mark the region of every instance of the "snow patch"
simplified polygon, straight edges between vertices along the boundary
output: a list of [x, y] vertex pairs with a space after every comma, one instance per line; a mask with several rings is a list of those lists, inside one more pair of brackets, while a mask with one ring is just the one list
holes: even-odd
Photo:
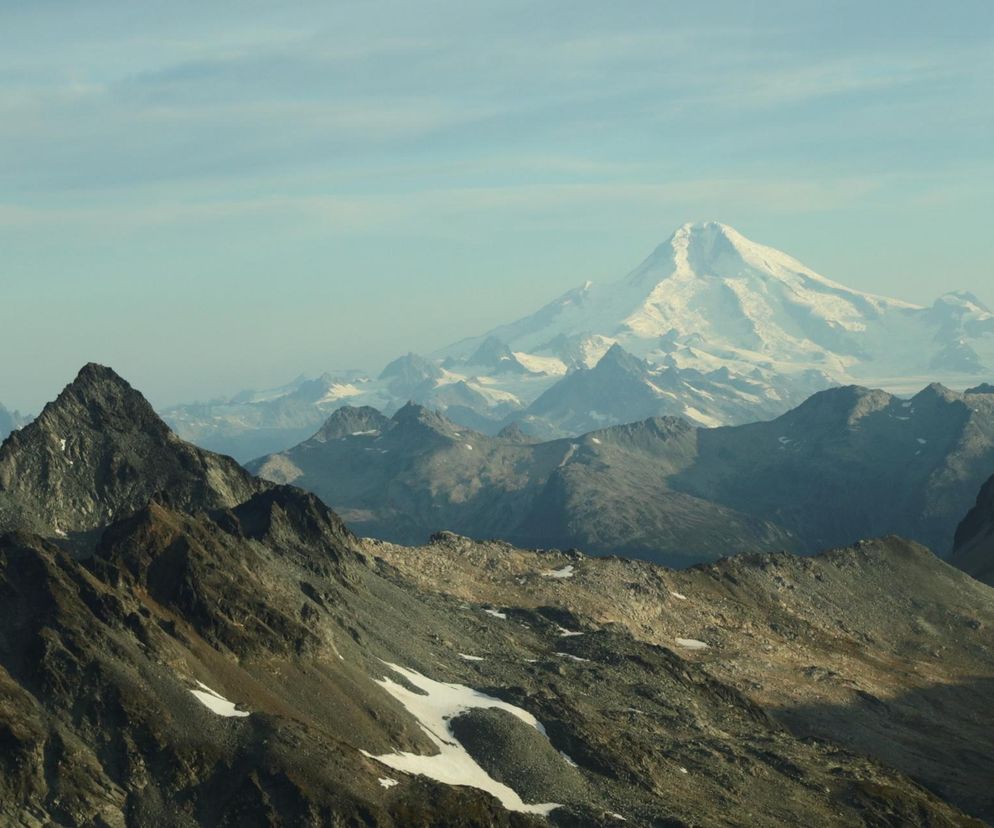
[[236, 709], [235, 704], [231, 702], [198, 680], [197, 684], [200, 690], [189, 690], [201, 703], [217, 715], [225, 717], [246, 717], [251, 714], [246, 711], [240, 711]]
[[461, 653], [458, 653], [459, 657], [467, 661], [480, 662], [484, 661], [484, 658], [459, 652]]
[[399, 784], [397, 780], [387, 777], [381, 777], [377, 779], [379, 783], [383, 788], [388, 789]]
[[542, 573], [545, 577], [560, 579], [565, 579], [572, 578], [575, 573], [573, 564], [569, 564], [558, 570], [547, 570]]
[[462, 685], [434, 681], [413, 670], [387, 663], [388, 667], [422, 692], [415, 692], [385, 676], [377, 682], [416, 718], [420, 727], [439, 750], [435, 755], [427, 756], [402, 751], [376, 756], [362, 750], [364, 755], [396, 770], [424, 776], [444, 784], [472, 787], [492, 794], [510, 811], [548, 815], [559, 803], [526, 804], [512, 788], [492, 778], [469, 754], [454, 735], [449, 721], [467, 710], [496, 708], [507, 711], [545, 736], [545, 729], [537, 719], [525, 710]]
[[591, 660], [586, 658], [563, 652], [557, 652], [554, 654], [560, 657], [568, 658], [577, 662], [588, 662]]
[[547, 357], [521, 352], [513, 352], [515, 359], [529, 371], [533, 373], [545, 374], [553, 376], [560, 376], [565, 374], [568, 370], [566, 364], [560, 359], [556, 357]]
[[685, 416], [699, 424], [709, 428], [719, 427], [723, 425], [722, 421], [701, 411], [693, 406], [685, 405], [683, 411]]
[[571, 443], [566, 453], [560, 462], [559, 467], [565, 466], [574, 455], [577, 450], [580, 446], [576, 443]]
[[680, 600], [687, 600], [686, 596], [678, 592], [670, 590], [671, 596]]
[[321, 405], [335, 402], [341, 399], [357, 396], [361, 394], [361, 390], [351, 383], [333, 383], [329, 387], [323, 397], [317, 401], [317, 405]]
[[483, 611], [487, 614], [502, 620], [506, 620], [508, 616], [504, 613], [494, 609], [484, 609]]

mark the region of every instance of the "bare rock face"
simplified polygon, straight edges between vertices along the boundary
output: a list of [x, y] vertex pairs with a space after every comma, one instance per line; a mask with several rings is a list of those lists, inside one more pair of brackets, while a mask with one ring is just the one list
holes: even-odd
[[25, 528], [47, 537], [80, 536], [143, 507], [152, 496], [161, 495], [174, 505], [189, 510], [223, 508], [235, 505], [269, 486], [250, 476], [232, 459], [204, 451], [178, 439], [161, 420], [142, 396], [109, 368], [89, 363], [55, 401], [46, 406], [37, 419], [14, 434], [0, 447], [0, 528]]

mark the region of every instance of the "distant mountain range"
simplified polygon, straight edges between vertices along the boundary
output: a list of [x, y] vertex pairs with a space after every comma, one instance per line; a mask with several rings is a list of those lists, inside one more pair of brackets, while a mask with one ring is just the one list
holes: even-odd
[[[893, 536], [808, 558], [772, 554], [737, 558], [677, 572], [642, 561], [529, 551], [442, 534], [420, 550], [360, 539], [315, 495], [255, 478], [231, 460], [183, 442], [162, 423], [139, 393], [109, 369], [89, 364], [39, 416], [0, 446], [0, 824], [15, 826], [375, 826], [382, 828], [480, 828], [756, 825], [972, 826], [994, 819], [990, 772], [994, 759], [994, 592], [917, 545]], [[500, 481], [533, 467], [571, 470], [653, 452], [678, 475], [685, 460], [747, 451], [736, 441], [706, 445], [708, 432], [673, 419], [602, 431], [581, 441], [538, 444], [512, 428], [494, 446], [417, 406], [405, 406], [388, 421], [368, 409], [337, 413], [312, 448], [356, 442], [354, 475], [414, 436], [429, 465], [485, 451]], [[918, 439], [965, 463], [968, 452], [937, 442], [978, 440], [988, 405], [932, 387], [908, 407], [877, 392], [847, 389], [814, 399], [793, 424], [821, 435], [821, 449], [795, 448], [808, 462], [850, 440], [851, 454], [874, 450], [906, 470], [932, 459]], [[789, 455], [790, 420], [770, 434], [752, 427], [750, 457]], [[960, 413], [960, 431], [947, 429], [947, 407]], [[504, 445], [532, 448], [533, 455], [507, 454]], [[468, 479], [457, 495], [471, 501], [474, 482]], [[418, 494], [396, 487], [395, 502]], [[494, 510], [511, 502], [494, 491]]]
[[855, 383], [906, 393], [934, 380], [961, 389], [994, 372], [994, 314], [970, 293], [947, 293], [928, 307], [863, 293], [824, 278], [786, 254], [751, 241], [726, 225], [711, 222], [683, 225], [622, 281], [576, 287], [530, 316], [426, 356], [401, 356], [375, 377], [356, 372], [332, 373], [265, 392], [244, 392], [231, 399], [169, 408], [163, 416], [183, 437], [243, 460], [287, 447], [313, 433], [331, 411], [343, 404], [370, 405], [391, 414], [410, 400], [444, 412], [451, 421], [491, 435], [514, 421], [532, 435], [551, 439], [650, 416], [681, 416], [701, 426], [739, 424], [780, 415], [820, 389]]
[[[907, 401], [882, 391], [850, 386], [817, 393], [800, 406], [771, 421], [707, 430], [680, 418], [654, 418], [593, 431], [576, 438], [538, 441], [511, 427], [493, 437], [473, 431], [417, 404], [409, 403], [389, 418], [372, 408], [341, 408], [314, 436], [291, 449], [251, 462], [248, 469], [272, 481], [303, 486], [330, 503], [360, 533], [404, 543], [420, 542], [442, 528], [477, 538], [500, 538], [520, 546], [574, 548], [600, 554], [623, 554], [680, 566], [743, 551], [786, 549], [808, 553], [870, 537], [900, 532], [944, 555], [951, 551], [955, 529], [994, 467], [994, 394], [982, 388], [961, 394], [933, 383]], [[638, 414], [637, 400], [630, 400], [627, 409]]]

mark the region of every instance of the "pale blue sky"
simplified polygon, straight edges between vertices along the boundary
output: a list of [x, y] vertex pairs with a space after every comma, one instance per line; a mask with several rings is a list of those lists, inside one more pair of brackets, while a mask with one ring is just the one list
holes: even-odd
[[994, 305], [994, 4], [987, 2], [516, 2], [133, 2], [0, 2], [0, 402], [36, 411], [88, 359], [112, 364], [160, 404], [282, 383], [298, 373], [355, 366], [374, 370], [401, 351], [428, 351], [523, 314], [584, 280], [618, 279], [683, 221], [717, 218], [851, 286], [925, 303], [946, 289], [967, 288]]

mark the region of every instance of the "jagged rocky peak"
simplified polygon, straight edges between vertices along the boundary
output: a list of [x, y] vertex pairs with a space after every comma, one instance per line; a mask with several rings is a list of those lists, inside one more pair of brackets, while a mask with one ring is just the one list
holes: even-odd
[[619, 344], [615, 343], [608, 349], [597, 363], [594, 370], [606, 372], [607, 371], [641, 375], [648, 371], [648, 367], [645, 362], [627, 351]]
[[171, 501], [189, 510], [231, 507], [270, 486], [252, 477], [232, 459], [193, 447], [175, 436], [142, 395], [110, 368], [89, 363], [36, 420], [12, 435], [0, 448], [0, 528], [23, 528], [51, 538], [84, 533], [143, 507], [155, 494], [166, 492]]
[[357, 407], [345, 405], [339, 408], [330, 415], [321, 428], [315, 435], [316, 440], [325, 441], [346, 436], [366, 434], [381, 430], [390, 420], [378, 410], [370, 406], [361, 406]]
[[256, 494], [230, 511], [237, 519], [239, 528], [247, 537], [265, 541], [273, 547], [285, 550], [292, 548], [307, 548], [320, 551], [324, 557], [332, 550], [337, 550], [336, 558], [344, 560], [344, 550], [354, 550], [356, 539], [338, 515], [314, 495], [291, 486], [278, 486]]
[[529, 373], [528, 369], [521, 363], [506, 344], [496, 336], [490, 336], [484, 340], [468, 360], [468, 365], [483, 367], [497, 373]]
[[396, 412], [391, 419], [395, 427], [405, 430], [409, 429], [426, 430], [447, 436], [453, 436], [465, 430], [461, 428], [438, 412], [413, 401], [409, 401]]
[[524, 431], [518, 421], [514, 421], [504, 427], [498, 432], [497, 437], [502, 440], [509, 442], [523, 444], [538, 442], [536, 438]]
[[46, 405], [37, 421], [41, 429], [49, 431], [60, 426], [77, 427], [95, 427], [117, 431], [141, 431], [167, 438], [169, 430], [142, 395], [110, 368], [94, 363], [88, 363], [79, 372], [74, 380], [64, 388], [55, 401]]
[[398, 358], [387, 365], [380, 374], [378, 379], [386, 384], [387, 388], [394, 396], [403, 397], [417, 396], [426, 386], [429, 386], [445, 375], [443, 369], [433, 361], [411, 352], [406, 355]]
[[938, 382], [933, 382], [926, 386], [912, 398], [912, 403], [921, 404], [938, 403], [938, 404], [954, 402], [961, 399], [961, 395]]
[[798, 407], [779, 418], [781, 421], [801, 424], [825, 426], [841, 426], [850, 425], [870, 413], [884, 409], [891, 405], [895, 400], [892, 395], [884, 391], [856, 385], [848, 385], [819, 392], [813, 395]]

